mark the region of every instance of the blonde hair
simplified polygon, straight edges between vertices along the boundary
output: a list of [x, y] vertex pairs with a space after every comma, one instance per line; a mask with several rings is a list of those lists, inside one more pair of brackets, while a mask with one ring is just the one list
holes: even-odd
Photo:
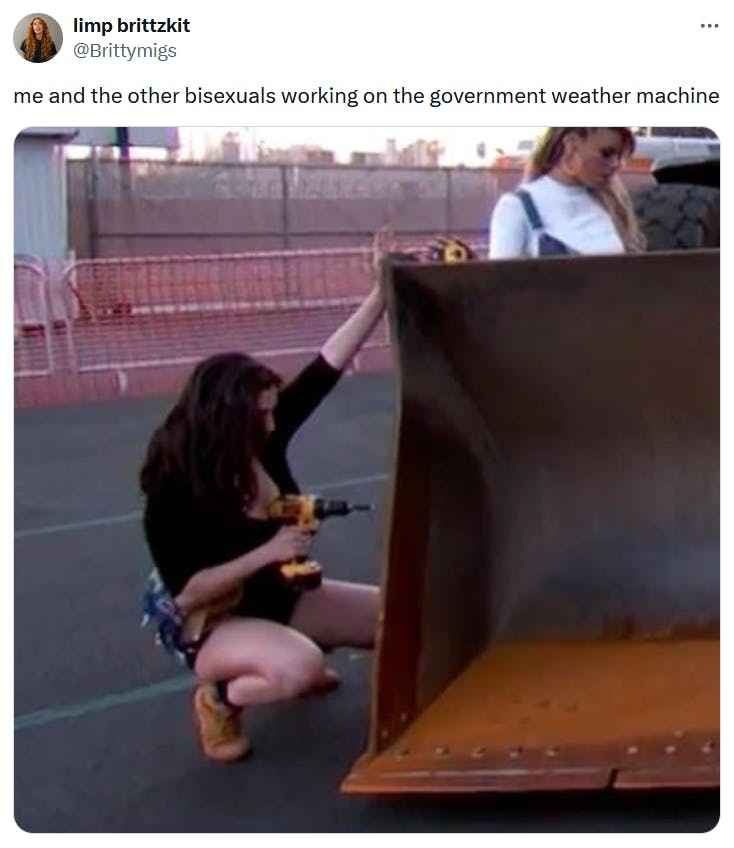
[[[627, 252], [632, 253], [643, 252], [647, 245], [638, 223], [631, 198], [622, 180], [616, 174], [604, 188], [589, 188], [590, 193], [598, 200], [610, 216]], [[560, 163], [565, 149], [565, 140], [569, 134], [574, 133], [584, 138], [599, 128], [590, 127], [548, 127], [538, 140], [529, 158], [525, 171], [524, 180], [531, 181], [547, 174]], [[629, 127], [610, 127], [622, 137], [624, 152], [628, 155], [634, 152], [635, 139]]]

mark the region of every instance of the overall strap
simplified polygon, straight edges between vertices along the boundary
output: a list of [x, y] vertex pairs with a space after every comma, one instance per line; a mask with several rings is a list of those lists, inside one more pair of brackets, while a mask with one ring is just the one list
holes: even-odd
[[515, 191], [515, 195], [520, 199], [531, 227], [533, 231], [541, 231], [544, 229], [543, 224], [536, 206], [530, 194], [525, 189], [519, 189]]

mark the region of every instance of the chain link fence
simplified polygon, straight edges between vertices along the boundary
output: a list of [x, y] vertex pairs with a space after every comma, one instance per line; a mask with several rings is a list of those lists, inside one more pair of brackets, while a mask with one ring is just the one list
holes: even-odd
[[212, 254], [367, 246], [376, 230], [387, 225], [395, 234], [419, 243], [446, 234], [473, 240], [485, 237], [490, 213], [499, 193], [517, 182], [520, 172], [494, 173], [480, 169], [282, 165], [239, 163], [181, 163], [133, 160], [128, 163], [90, 159], [68, 161], [70, 243], [77, 257]]
[[[243, 351], [262, 359], [287, 376], [313, 356], [328, 337], [359, 304], [372, 285], [366, 249], [335, 249], [331, 250], [215, 255], [82, 259], [54, 269], [29, 261], [15, 262], [15, 402], [18, 407], [94, 401], [175, 392], [181, 387], [194, 362], [225, 349]], [[351, 365], [354, 370], [386, 369], [390, 366], [387, 328], [384, 319]]]

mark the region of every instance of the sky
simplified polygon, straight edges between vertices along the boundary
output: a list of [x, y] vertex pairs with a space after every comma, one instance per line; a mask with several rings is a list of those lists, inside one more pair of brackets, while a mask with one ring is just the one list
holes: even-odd
[[229, 130], [237, 132], [254, 150], [260, 142], [268, 147], [280, 148], [298, 144], [314, 145], [334, 150], [339, 161], [347, 161], [349, 153], [354, 150], [377, 152], [384, 152], [387, 139], [394, 138], [399, 147], [404, 147], [416, 139], [439, 140], [446, 151], [441, 161], [445, 165], [478, 165], [482, 161], [477, 154], [477, 144], [483, 142], [486, 146], [488, 157], [493, 156], [496, 148], [513, 149], [520, 140], [532, 138], [538, 133], [540, 127], [395, 127], [391, 126], [347, 127], [302, 127], [218, 127], [214, 128], [188, 127], [178, 128], [183, 153], [190, 151], [193, 156], [199, 155], [213, 142]]
[[[446, 150], [440, 164], [448, 166], [456, 165], [477, 166], [494, 158], [498, 147], [511, 152], [519, 141], [534, 138], [542, 128], [536, 127], [413, 127], [375, 126], [363, 127], [304, 126], [288, 127], [265, 126], [253, 127], [179, 127], [180, 159], [201, 158], [209, 147], [217, 146], [223, 135], [229, 131], [236, 132], [250, 152], [256, 150], [259, 144], [272, 148], [285, 148], [295, 145], [312, 145], [335, 151], [338, 162], [348, 162], [351, 151], [384, 152], [388, 138], [395, 139], [397, 146], [403, 148], [417, 139], [438, 140]], [[165, 151], [151, 148], [137, 148], [140, 158], [164, 158]], [[89, 147], [70, 145], [66, 154], [71, 158], [79, 158], [88, 155]], [[486, 157], [483, 161], [477, 154], [477, 146], [481, 142], [486, 146]]]

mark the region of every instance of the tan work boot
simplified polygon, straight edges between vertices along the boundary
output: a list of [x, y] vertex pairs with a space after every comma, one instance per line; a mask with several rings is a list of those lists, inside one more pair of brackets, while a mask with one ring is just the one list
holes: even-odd
[[240, 760], [249, 754], [251, 749], [250, 739], [241, 731], [240, 720], [241, 709], [236, 709], [222, 703], [216, 696], [216, 689], [211, 685], [201, 685], [196, 688], [193, 698], [194, 713], [204, 754], [211, 759], [223, 762]]

